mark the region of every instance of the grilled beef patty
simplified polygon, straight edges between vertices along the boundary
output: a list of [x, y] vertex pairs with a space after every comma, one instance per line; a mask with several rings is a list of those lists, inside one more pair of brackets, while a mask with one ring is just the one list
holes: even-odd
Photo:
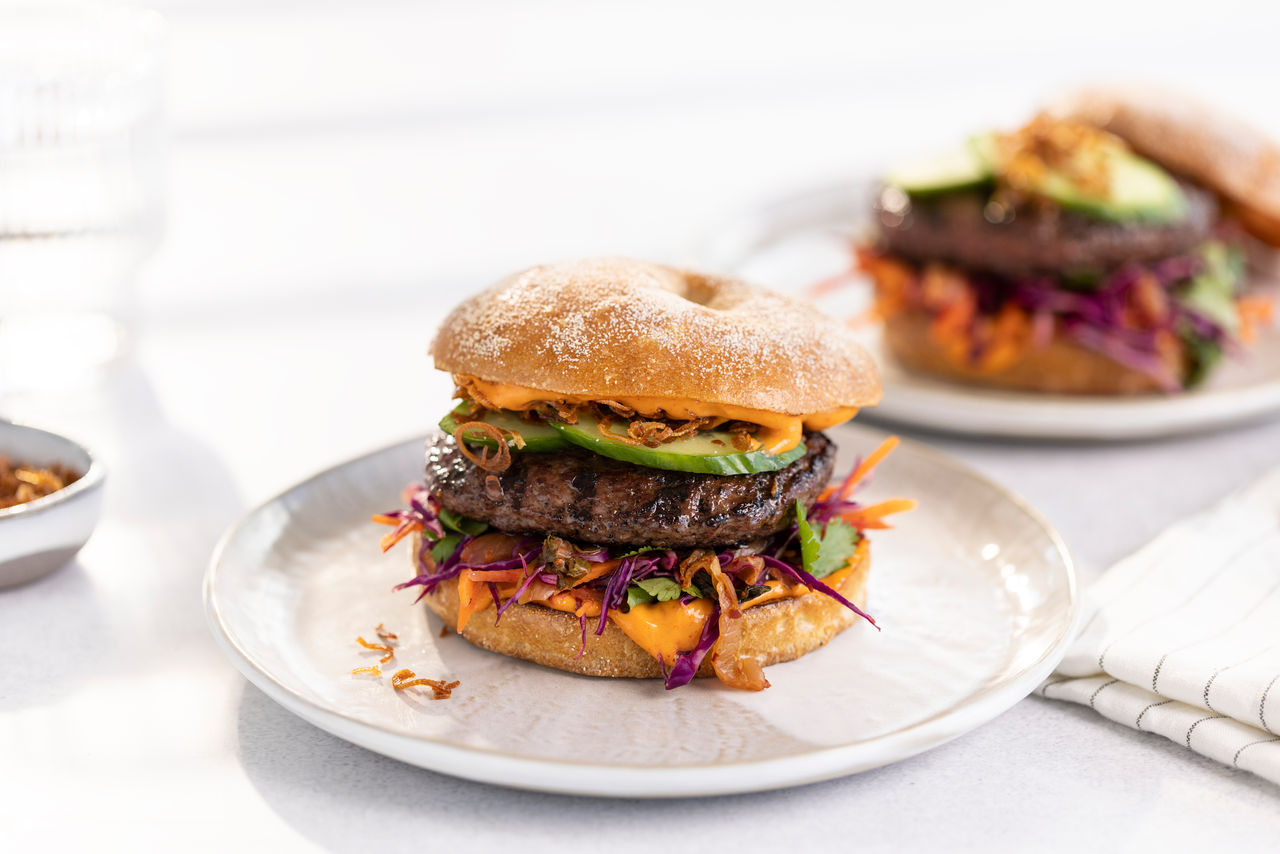
[[1147, 263], [1189, 252], [1209, 237], [1217, 217], [1217, 199], [1203, 188], [1181, 182], [1189, 207], [1187, 219], [1171, 224], [1122, 223], [1110, 222], [1048, 206], [1026, 205], [1019, 208], [1011, 220], [992, 224], [985, 215], [987, 196], [982, 193], [953, 193], [926, 200], [913, 200], [905, 216], [876, 209], [883, 248], [891, 254], [921, 262], [938, 261], [1012, 277], [1024, 277], [1042, 273], [1106, 273], [1128, 262]]
[[822, 433], [810, 433], [806, 438], [807, 455], [778, 471], [745, 475], [718, 476], [648, 468], [614, 460], [578, 448], [544, 453], [514, 453], [510, 467], [496, 476], [498, 489], [488, 484], [489, 473], [473, 465], [460, 453], [452, 436], [442, 435], [428, 443], [426, 458], [427, 483], [447, 510], [486, 522], [505, 532], [537, 534], [551, 533], [586, 543], [668, 547], [718, 547], [737, 544], [774, 534], [790, 524], [795, 499], [810, 504], [831, 478], [836, 448]]

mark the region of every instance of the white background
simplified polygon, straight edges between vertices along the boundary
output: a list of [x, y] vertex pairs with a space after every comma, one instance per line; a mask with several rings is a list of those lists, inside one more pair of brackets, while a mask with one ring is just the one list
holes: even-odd
[[[0, 846], [153, 850], [326, 847], [341, 850], [639, 850], [700, 848], [865, 850], [1204, 847], [1272, 848], [1280, 830], [1280, 793], [1272, 786], [1068, 705], [1030, 698], [981, 730], [919, 758], [853, 778], [785, 792], [699, 801], [628, 803], [520, 793], [439, 777], [351, 747], [295, 719], [248, 685], [214, 649], [200, 614], [199, 581], [217, 535], [245, 509], [327, 464], [428, 428], [450, 388], [423, 356], [434, 322], [462, 294], [524, 264], [586, 254], [623, 253], [678, 261], [715, 224], [772, 195], [866, 172], [903, 153], [925, 150], [990, 122], [1014, 121], [1063, 84], [1118, 75], [1160, 79], [1211, 97], [1280, 133], [1278, 15], [1272, 4], [1073, 4], [851, 3], [331, 2], [173, 2], [161, 6], [169, 20], [169, 234], [138, 284], [134, 352], [108, 376], [81, 389], [49, 389], [3, 400], [4, 415], [83, 436], [111, 466], [106, 518], [78, 561], [45, 581], [0, 595]], [[1001, 444], [926, 437], [1032, 499], [1060, 528], [1089, 578], [1169, 524], [1280, 462], [1280, 423], [1204, 437], [1116, 446]]]

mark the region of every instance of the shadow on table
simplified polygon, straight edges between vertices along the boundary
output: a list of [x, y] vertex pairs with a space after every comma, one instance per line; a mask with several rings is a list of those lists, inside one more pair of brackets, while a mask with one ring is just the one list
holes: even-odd
[[[109, 636], [97, 593], [80, 560], [76, 558], [50, 575], [18, 587], [0, 590], [0, 648], [6, 651], [0, 671], [0, 712], [50, 704], [74, 690], [87, 676], [100, 669], [107, 653], [106, 640]], [[50, 678], [51, 662], [56, 662], [57, 678]]]
[[[243, 512], [244, 502], [226, 465], [212, 447], [176, 426], [163, 408], [151, 381], [136, 359], [131, 358], [118, 370], [109, 404], [118, 452], [108, 476], [108, 521], [126, 521], [134, 531], [145, 532], [144, 536], [121, 545], [138, 553], [138, 562], [151, 570], [145, 589], [148, 630], [164, 638], [169, 648], [190, 644], [213, 648], [203, 615], [201, 582], [211, 554], [222, 532]], [[237, 405], [228, 395], [227, 405]], [[117, 563], [127, 558], [116, 554]]]
[[[0, 710], [37, 707], [67, 695], [92, 676], [147, 670], [155, 667], [157, 643], [163, 643], [167, 660], [177, 661], [194, 651], [215, 655], [203, 616], [200, 581], [218, 535], [241, 511], [243, 503], [226, 468], [211, 448], [175, 426], [164, 409], [149, 378], [132, 353], [115, 366], [100, 384], [73, 397], [50, 399], [47, 406], [67, 431], [87, 442], [107, 465], [103, 518], [86, 546], [72, 562], [43, 579], [0, 592], [0, 648], [6, 651], [0, 671]], [[123, 603], [131, 617], [124, 623], [117, 612]]]

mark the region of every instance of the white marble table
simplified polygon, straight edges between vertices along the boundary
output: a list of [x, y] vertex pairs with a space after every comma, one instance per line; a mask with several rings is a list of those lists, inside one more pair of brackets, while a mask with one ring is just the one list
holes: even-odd
[[[1164, 742], [1105, 722], [1086, 709], [1032, 698], [956, 742], [886, 769], [790, 791], [673, 803], [574, 799], [487, 787], [411, 768], [344, 743], [298, 720], [248, 685], [217, 652], [202, 619], [199, 581], [218, 534], [245, 509], [319, 468], [427, 428], [449, 391], [422, 356], [432, 324], [459, 295], [520, 264], [579, 254], [617, 252], [677, 259], [706, 224], [773, 192], [862, 170], [942, 126], [961, 133], [969, 116], [1015, 115], [1043, 88], [1087, 69], [1059, 44], [1043, 49], [1065, 64], [1010, 76], [1006, 68], [1039, 53], [1015, 44], [956, 74], [936, 70], [964, 52], [945, 38], [954, 15], [929, 28], [930, 73], [879, 74], [902, 57], [866, 32], [897, 33], [920, 9], [819, 20], [811, 3], [779, 33], [756, 21], [734, 37], [777, 41], [753, 63], [714, 39], [731, 8], [711, 6], [684, 17], [676, 52], [662, 52], [664, 27], [646, 15], [612, 23], [617, 50], [591, 49], [591, 75], [564, 58], [600, 14], [579, 3], [489, 5], [494, 21], [472, 7], [383, 2], [303, 14], [288, 2], [257, 12], [175, 3], [170, 233], [140, 285], [133, 352], [107, 375], [78, 388], [45, 389], [0, 401], [2, 414], [73, 433], [96, 447], [111, 467], [105, 519], [79, 560], [44, 581], [0, 595], [0, 847], [132, 850], [566, 850], [652, 851], [718, 844], [746, 850], [1150, 850], [1155, 847], [1269, 850], [1280, 833], [1280, 789]], [[921, 436], [1028, 497], [1061, 529], [1087, 579], [1170, 524], [1280, 461], [1280, 421], [1216, 435], [1111, 446], [998, 443]], [[1275, 77], [1262, 22], [1239, 36], [1244, 46], [1164, 66], [1176, 78], [1247, 102], [1246, 81]], [[1135, 12], [1099, 38], [1095, 54], [1142, 25]], [[1137, 68], [1161, 54], [1149, 45], [1108, 67]], [[1173, 15], [1178, 45], [1192, 44], [1200, 23]]]

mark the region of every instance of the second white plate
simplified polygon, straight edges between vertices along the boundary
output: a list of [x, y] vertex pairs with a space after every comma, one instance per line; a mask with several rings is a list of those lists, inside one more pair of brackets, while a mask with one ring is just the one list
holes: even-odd
[[[941, 744], [997, 716], [1035, 688], [1063, 655], [1076, 611], [1075, 581], [1068, 554], [1055, 532], [1027, 505], [960, 464], [919, 445], [904, 443], [878, 470], [865, 498], [915, 497], [921, 508], [899, 517], [894, 530], [874, 532], [869, 607], [884, 631], [859, 624], [799, 661], [767, 668], [772, 687], [761, 693], [735, 691], [707, 678], [670, 692], [657, 680], [601, 679], [573, 675], [479, 650], [449, 632], [407, 591], [392, 594], [391, 587], [411, 575], [405, 546], [380, 556], [370, 514], [395, 507], [401, 487], [422, 473], [422, 440], [413, 440], [327, 470], [254, 510], [224, 538], [206, 576], [206, 609], [215, 635], [233, 662], [257, 687], [301, 717], [342, 738], [403, 761], [462, 777], [523, 788], [587, 795], [669, 797], [754, 791], [818, 781], [894, 762]], [[391, 688], [387, 679], [349, 675], [352, 668], [377, 658], [354, 644], [381, 622], [400, 635], [399, 649], [384, 672], [407, 666], [422, 675], [462, 681], [451, 699], [435, 701]], [[848, 425], [829, 432], [840, 447], [839, 472], [883, 438], [876, 431]]]
[[[1280, 330], [1266, 329], [1244, 359], [1226, 360], [1203, 387], [1181, 395], [1132, 398], [1049, 395], [990, 390], [930, 379], [901, 370], [882, 350], [878, 328], [868, 327], [856, 331], [881, 365], [886, 393], [881, 405], [865, 410], [862, 418], [972, 435], [1081, 440], [1113, 440], [1147, 438], [1210, 430], [1249, 422], [1280, 412]], [[802, 295], [815, 284], [850, 271], [852, 239], [867, 226], [871, 184], [865, 181], [850, 181], [778, 200], [729, 223], [708, 237], [695, 252], [697, 266]], [[855, 287], [838, 288], [817, 302], [835, 317], [852, 317], [869, 304], [869, 285], [852, 275]]]

